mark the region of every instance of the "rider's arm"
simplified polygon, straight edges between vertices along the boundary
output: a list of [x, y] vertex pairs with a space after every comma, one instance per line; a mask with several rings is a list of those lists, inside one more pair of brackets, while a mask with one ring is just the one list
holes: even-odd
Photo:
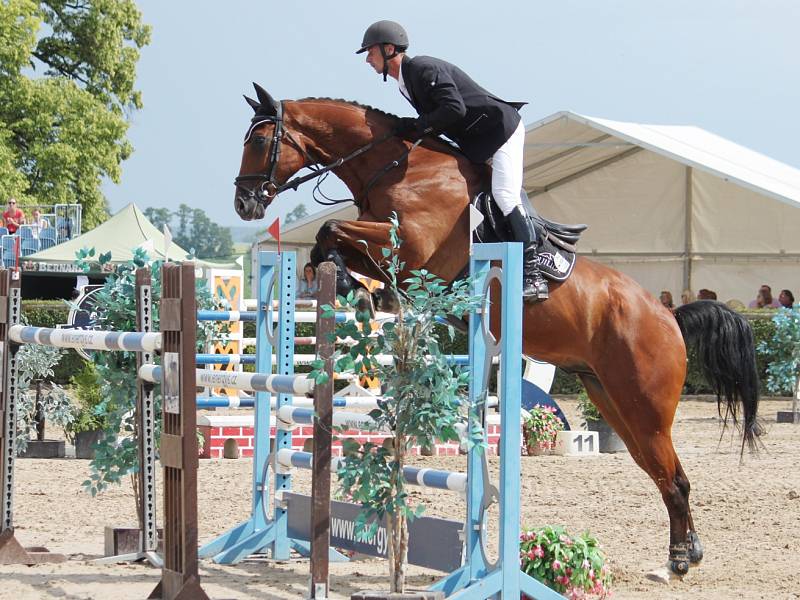
[[421, 75], [423, 86], [436, 108], [430, 112], [421, 115], [419, 119], [423, 129], [432, 128], [436, 131], [443, 131], [466, 115], [467, 110], [464, 102], [452, 78], [446, 71], [433, 65], [427, 65]]

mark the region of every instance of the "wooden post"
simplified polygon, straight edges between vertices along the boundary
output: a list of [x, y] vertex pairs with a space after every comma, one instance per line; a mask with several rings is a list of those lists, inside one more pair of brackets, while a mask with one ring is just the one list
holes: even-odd
[[311, 582], [310, 597], [319, 600], [328, 598], [329, 582], [330, 510], [330, 501], [332, 442], [333, 390], [334, 317], [322, 317], [324, 305], [335, 307], [335, 283], [336, 267], [331, 261], [320, 264], [318, 270], [319, 290], [317, 308], [317, 324], [316, 329], [318, 358], [325, 360], [325, 370], [328, 375], [328, 382], [314, 386], [314, 407], [316, 415], [313, 431], [313, 452], [311, 524]]
[[165, 600], [204, 600], [208, 597], [200, 585], [198, 569], [197, 479], [198, 461], [198, 446], [196, 434], [196, 386], [195, 357], [196, 329], [195, 272], [193, 263], [171, 264], [162, 266], [162, 297], [160, 307], [160, 329], [162, 333], [163, 405], [163, 417], [160, 456], [163, 468], [164, 494], [164, 549], [162, 579], [149, 597]]

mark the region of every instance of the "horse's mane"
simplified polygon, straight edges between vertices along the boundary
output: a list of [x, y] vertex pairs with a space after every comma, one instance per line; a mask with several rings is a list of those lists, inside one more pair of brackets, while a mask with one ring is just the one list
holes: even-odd
[[306, 97], [298, 100], [297, 102], [311, 101], [328, 102], [336, 104], [343, 104], [373, 112], [388, 119], [395, 120], [401, 118], [396, 115], [368, 105], [362, 104], [356, 101], [341, 99], [326, 97]]
[[[400, 118], [399, 116], [371, 106], [360, 103], [356, 101], [326, 97], [306, 97], [298, 100], [295, 102], [324, 102], [339, 105], [344, 105], [372, 112], [390, 121], [393, 126]], [[463, 156], [463, 154], [457, 146], [444, 138], [428, 136], [425, 140], [422, 145], [431, 149], [457, 156]]]

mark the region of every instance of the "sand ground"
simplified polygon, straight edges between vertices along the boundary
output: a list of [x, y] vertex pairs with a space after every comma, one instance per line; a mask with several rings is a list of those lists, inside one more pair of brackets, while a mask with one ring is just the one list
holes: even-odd
[[[524, 525], [564, 524], [572, 532], [588, 529], [601, 540], [616, 578], [614, 598], [621, 599], [800, 599], [800, 426], [775, 423], [775, 411], [788, 409], [789, 401], [769, 401], [762, 403], [762, 417], [768, 429], [760, 455], [739, 461], [739, 438], [724, 434], [720, 443], [720, 427], [715, 404], [686, 398], [680, 406], [673, 432], [676, 446], [692, 485], [691, 503], [696, 524], [705, 547], [705, 560], [681, 582], [665, 585], [649, 581], [644, 574], [667, 560], [668, 519], [655, 486], [625, 453], [580, 459], [551, 456], [524, 457], [521, 506]], [[93, 499], [79, 488], [88, 473], [88, 462], [74, 459], [54, 460], [17, 460], [15, 508], [16, 535], [25, 545], [44, 545], [70, 556], [66, 564], [33, 566], [0, 566], [0, 598], [129, 599], [146, 597], [159, 579], [159, 571], [141, 564], [99, 565], [90, 561], [103, 553], [103, 527], [135, 523], [135, 510], [129, 485], [113, 489]], [[281, 599], [306, 597], [308, 566], [303, 560], [280, 564], [255, 559], [235, 566], [221, 566], [203, 560], [200, 570], [204, 588], [212, 598]], [[199, 475], [200, 539], [205, 542], [250, 514], [251, 460], [202, 461]], [[359, 589], [386, 587], [386, 562], [368, 559], [332, 565], [331, 598], [346, 598]], [[415, 491], [415, 496], [429, 503], [427, 514], [461, 519], [463, 502], [441, 491]], [[418, 463], [437, 468], [464, 469], [465, 457], [419, 459]], [[437, 576], [412, 567], [411, 586], [424, 586]], [[576, 424], [574, 400], [561, 403]], [[296, 477], [298, 489], [307, 488], [308, 479], [303, 472]]]

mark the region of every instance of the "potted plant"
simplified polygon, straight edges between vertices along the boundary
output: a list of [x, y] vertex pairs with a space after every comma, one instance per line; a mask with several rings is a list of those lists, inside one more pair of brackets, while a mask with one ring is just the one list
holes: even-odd
[[102, 414], [98, 414], [97, 408], [101, 403], [100, 381], [92, 362], [86, 362], [80, 372], [73, 376], [70, 381], [76, 397], [78, 406], [75, 410], [73, 420], [66, 432], [68, 437], [75, 447], [75, 456], [79, 459], [93, 459], [95, 455], [94, 447], [99, 441], [107, 424]]
[[554, 590], [570, 598], [589, 598], [604, 599], [610, 597], [613, 578], [611, 573], [605, 564], [605, 556], [596, 538], [586, 532], [573, 537], [562, 527], [547, 526], [539, 529], [523, 531], [520, 536], [520, 563], [522, 570]]
[[528, 416], [523, 419], [522, 428], [523, 441], [528, 455], [538, 455], [548, 453], [554, 449], [558, 432], [563, 430], [563, 423], [557, 416], [554, 408], [537, 404], [528, 412]]
[[63, 354], [62, 350], [52, 347], [33, 345], [23, 345], [17, 351], [17, 363], [19, 367], [19, 388], [21, 392], [18, 399], [16, 450], [19, 456], [30, 458], [63, 458], [65, 454], [64, 440], [45, 440], [45, 421], [66, 428], [71, 422], [73, 418], [70, 400], [62, 387], [48, 380], [54, 375], [53, 369]]
[[627, 450], [626, 446], [619, 436], [605, 420], [597, 408], [590, 400], [585, 390], [578, 395], [578, 409], [584, 418], [585, 426], [588, 431], [594, 431], [598, 432], [598, 445], [600, 453], [610, 453], [623, 452]]
[[[389, 290], [396, 295], [399, 308], [396, 319], [384, 323], [379, 336], [372, 335], [371, 316], [368, 311], [356, 311], [356, 321], [348, 321], [337, 327], [336, 336], [354, 340], [351, 346], [334, 354], [335, 371], [362, 374], [379, 379], [384, 384], [383, 400], [369, 413], [377, 430], [392, 432], [392, 442], [380, 445], [348, 439], [343, 442], [343, 458], [338, 474], [342, 493], [361, 505], [362, 511], [357, 521], [356, 536], [359, 541], [372, 539], [384, 518], [387, 533], [390, 592], [362, 592], [352, 597], [387, 598], [404, 597], [408, 547], [408, 521], [420, 516], [425, 507], [414, 504], [405, 487], [403, 469], [413, 445], [431, 449], [437, 440], [459, 441], [458, 427], [463, 421], [462, 399], [469, 382], [469, 373], [449, 363], [441, 342], [455, 334], [453, 328], [438, 325], [436, 321], [450, 314], [458, 318], [479, 307], [480, 299], [470, 295], [469, 282], [461, 280], [450, 285], [425, 270], [412, 271], [409, 279], [401, 282], [397, 279], [404, 267], [397, 254], [401, 241], [397, 235], [399, 224], [395, 214], [391, 219], [390, 237], [392, 248], [383, 249], [384, 268], [390, 279]], [[468, 444], [483, 444], [483, 432], [478, 427], [468, 433]], [[394, 356], [392, 364], [386, 365], [373, 358], [379, 354]], [[311, 376], [318, 380], [322, 371], [322, 361], [316, 361]], [[419, 592], [419, 597], [443, 597], [442, 592]], [[352, 295], [339, 303], [356, 306], [358, 301]], [[333, 312], [333, 307], [323, 306], [326, 314]]]

